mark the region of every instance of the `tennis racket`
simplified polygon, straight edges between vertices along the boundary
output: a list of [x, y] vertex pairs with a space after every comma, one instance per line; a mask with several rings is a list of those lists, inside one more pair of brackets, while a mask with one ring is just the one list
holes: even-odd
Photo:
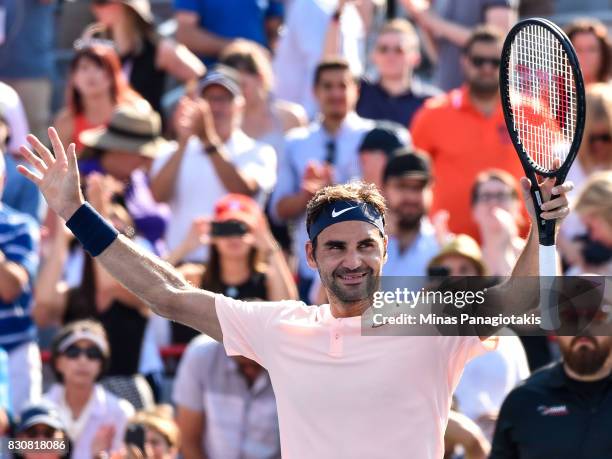
[[[503, 47], [500, 70], [500, 88], [502, 105], [507, 128], [526, 175], [531, 180], [531, 192], [536, 214], [540, 216], [543, 196], [538, 184], [537, 176], [554, 178], [556, 186], [563, 183], [580, 147], [585, 121], [585, 93], [583, 79], [575, 51], [569, 39], [560, 28], [550, 21], [539, 18], [530, 18], [517, 23], [509, 32]], [[540, 308], [542, 330], [556, 330], [560, 325], [556, 296], [552, 293], [552, 286], [558, 262], [555, 244], [555, 221], [538, 218], [537, 224], [539, 237]]]

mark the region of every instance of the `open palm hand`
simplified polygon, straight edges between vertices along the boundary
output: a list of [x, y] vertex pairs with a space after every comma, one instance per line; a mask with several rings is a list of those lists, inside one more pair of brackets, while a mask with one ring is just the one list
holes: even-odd
[[74, 144], [70, 144], [66, 152], [55, 129], [51, 127], [48, 132], [53, 148], [53, 155], [36, 136], [30, 135], [26, 138], [38, 156], [24, 144], [19, 150], [28, 162], [31, 168], [21, 165], [17, 166], [19, 172], [37, 185], [50, 207], [65, 220], [69, 219], [83, 203], [84, 199], [80, 189], [78, 169]]

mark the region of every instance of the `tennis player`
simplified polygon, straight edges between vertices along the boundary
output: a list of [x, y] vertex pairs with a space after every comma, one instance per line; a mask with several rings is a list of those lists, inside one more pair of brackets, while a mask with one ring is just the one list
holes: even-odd
[[[307, 228], [310, 238], [305, 247], [310, 265], [318, 271], [331, 304], [312, 307], [296, 301], [266, 302], [242, 302], [196, 288], [186, 282], [172, 267], [152, 255], [141, 250], [104, 220], [84, 200], [80, 190], [74, 144], [65, 151], [54, 129], [49, 128], [54, 155], [34, 136], [27, 138], [39, 157], [26, 147], [21, 150], [32, 168], [19, 167], [20, 172], [37, 184], [51, 208], [61, 216], [88, 252], [95, 256], [110, 273], [151, 306], [154, 312], [197, 329], [223, 343], [229, 355], [244, 355], [268, 369], [276, 395], [283, 457], [287, 459], [394, 458], [440, 459], [444, 452], [443, 438], [450, 407], [451, 396], [467, 360], [485, 351], [485, 338], [456, 336], [362, 336], [360, 317], [370, 306], [386, 255], [387, 239], [384, 226], [385, 202], [374, 186], [357, 183], [324, 188], [313, 197], [307, 208]], [[514, 269], [514, 276], [538, 275], [538, 236], [531, 236]], [[569, 182], [555, 190], [561, 195], [547, 203], [542, 217], [548, 219], [563, 218], [568, 212], [566, 194], [573, 187]], [[508, 307], [520, 310], [531, 291], [522, 294], [507, 295]], [[528, 181], [523, 181], [525, 200], [530, 208]], [[546, 182], [544, 187], [549, 193], [553, 185]]]

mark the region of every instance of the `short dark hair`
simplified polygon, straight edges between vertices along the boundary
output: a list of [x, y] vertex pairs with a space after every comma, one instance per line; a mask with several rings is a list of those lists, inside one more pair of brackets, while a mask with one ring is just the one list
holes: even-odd
[[340, 58], [326, 58], [319, 62], [316, 67], [315, 71], [314, 80], [314, 86], [316, 87], [320, 82], [323, 73], [327, 71], [331, 71], [335, 70], [346, 71], [350, 70], [350, 66], [347, 60]]
[[503, 36], [501, 32], [497, 27], [489, 25], [479, 25], [473, 29], [468, 39], [463, 48], [463, 53], [468, 55], [475, 43], [480, 42], [497, 43], [501, 44], [503, 40]]

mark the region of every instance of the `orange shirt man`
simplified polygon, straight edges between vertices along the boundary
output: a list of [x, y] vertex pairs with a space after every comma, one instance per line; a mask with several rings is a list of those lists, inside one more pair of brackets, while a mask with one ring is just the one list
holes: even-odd
[[472, 220], [470, 206], [470, 190], [478, 173], [490, 168], [500, 168], [519, 178], [524, 175], [520, 162], [516, 154], [505, 125], [499, 95], [499, 64], [503, 38], [493, 29], [482, 27], [475, 30], [466, 45], [462, 63], [466, 79], [465, 85], [446, 94], [429, 100], [414, 117], [411, 128], [414, 144], [431, 155], [435, 180], [433, 194], [432, 213], [444, 209], [450, 212], [449, 227], [451, 232], [468, 234], [475, 238], [479, 238], [477, 226]]

